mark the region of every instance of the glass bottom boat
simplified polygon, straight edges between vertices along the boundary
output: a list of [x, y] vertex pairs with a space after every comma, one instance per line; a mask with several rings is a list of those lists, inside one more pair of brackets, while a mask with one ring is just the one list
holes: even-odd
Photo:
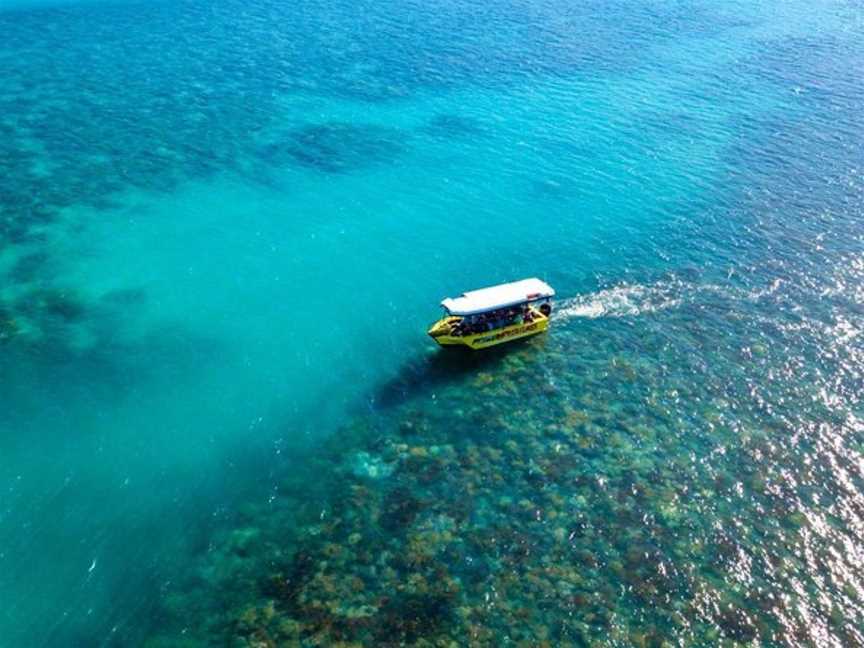
[[458, 298], [448, 298], [440, 302], [446, 314], [431, 326], [428, 333], [438, 344], [445, 347], [464, 346], [474, 349], [481, 349], [538, 334], [548, 329], [552, 308], [551, 301], [556, 293], [549, 285], [538, 279], [532, 278], [464, 293]]

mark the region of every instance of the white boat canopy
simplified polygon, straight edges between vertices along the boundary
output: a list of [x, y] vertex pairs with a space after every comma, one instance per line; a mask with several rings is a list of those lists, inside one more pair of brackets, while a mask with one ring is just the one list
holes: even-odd
[[464, 316], [477, 314], [539, 300], [553, 297], [556, 293], [548, 284], [536, 278], [532, 278], [463, 293], [460, 297], [444, 299], [441, 304], [450, 314]]

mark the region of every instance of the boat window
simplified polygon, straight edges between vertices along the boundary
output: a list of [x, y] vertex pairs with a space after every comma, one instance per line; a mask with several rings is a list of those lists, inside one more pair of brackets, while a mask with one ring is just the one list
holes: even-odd
[[534, 322], [539, 315], [536, 311], [528, 302], [485, 312], [461, 316], [452, 314], [448, 312], [448, 316], [452, 318], [450, 322], [450, 329], [451, 335], [459, 336], [482, 333], [503, 328], [509, 326]]

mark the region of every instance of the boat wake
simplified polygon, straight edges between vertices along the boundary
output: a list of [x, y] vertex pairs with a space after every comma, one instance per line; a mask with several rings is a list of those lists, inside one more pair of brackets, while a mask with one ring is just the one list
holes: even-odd
[[587, 318], [592, 319], [604, 317], [630, 317], [678, 306], [681, 302], [680, 290], [673, 289], [671, 285], [656, 284], [649, 286], [637, 284], [623, 284], [611, 288], [561, 301], [556, 310], [555, 319]]
[[594, 319], [608, 317], [617, 318], [638, 316], [675, 308], [704, 300], [742, 300], [755, 301], [772, 294], [780, 287], [780, 281], [776, 280], [768, 287], [760, 290], [742, 291], [732, 286], [725, 286], [714, 284], [697, 284], [677, 279], [647, 285], [637, 284], [622, 284], [585, 295], [559, 301], [554, 317], [557, 321], [578, 318]]

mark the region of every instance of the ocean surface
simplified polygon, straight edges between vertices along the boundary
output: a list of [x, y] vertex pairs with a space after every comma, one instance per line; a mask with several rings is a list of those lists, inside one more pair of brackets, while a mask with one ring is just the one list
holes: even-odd
[[[0, 646], [609, 646], [864, 646], [864, 6], [857, 0], [489, 0], [483, 3], [376, 0], [145, 0], [111, 1], [0, 0]], [[443, 296], [532, 275], [550, 282], [559, 294], [549, 333], [487, 354], [444, 353], [424, 334]]]

